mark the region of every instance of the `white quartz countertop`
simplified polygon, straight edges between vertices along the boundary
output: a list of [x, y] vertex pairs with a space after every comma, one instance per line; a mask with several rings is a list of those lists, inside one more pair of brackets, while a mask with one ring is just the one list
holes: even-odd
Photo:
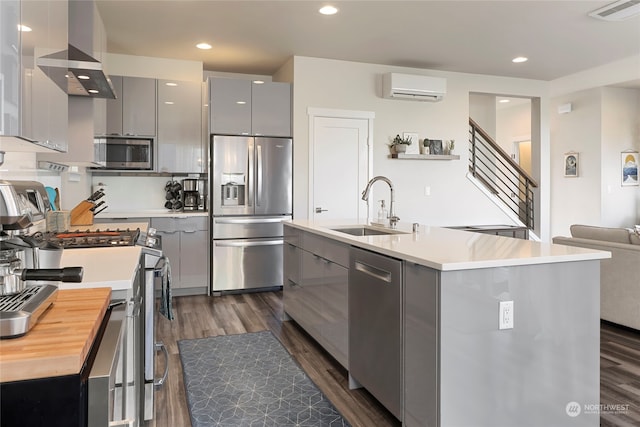
[[100, 219], [133, 218], [163, 217], [172, 217], [176, 218], [189, 217], [204, 217], [208, 216], [208, 211], [172, 211], [165, 209], [152, 209], [148, 210], [124, 211], [105, 211], [100, 213], [96, 218]]
[[80, 266], [84, 267], [83, 281], [79, 283], [68, 283], [60, 282], [59, 289], [78, 289], [102, 287], [109, 287], [113, 290], [126, 290], [131, 288], [139, 265], [142, 246], [126, 246], [124, 247], [108, 247], [90, 248], [64, 249], [61, 260], [61, 267], [71, 267]]
[[354, 236], [332, 230], [332, 228], [345, 228], [367, 223], [355, 220], [336, 220], [328, 221], [294, 220], [285, 223], [297, 228], [340, 241], [348, 244], [419, 264], [442, 271], [449, 271], [510, 266], [554, 263], [604, 259], [612, 257], [610, 252], [594, 250], [479, 233], [430, 226], [420, 225], [417, 233], [412, 233], [412, 225], [407, 223], [399, 223], [397, 230], [406, 234], [363, 236]]

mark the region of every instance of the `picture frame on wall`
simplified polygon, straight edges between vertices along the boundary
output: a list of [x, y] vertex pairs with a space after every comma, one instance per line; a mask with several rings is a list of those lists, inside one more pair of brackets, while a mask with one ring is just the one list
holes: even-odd
[[621, 154], [621, 186], [639, 186], [638, 173], [639, 153], [636, 151], [623, 151]]
[[579, 165], [579, 153], [575, 152], [569, 152], [564, 154], [564, 177], [578, 177]]
[[429, 145], [429, 150], [431, 155], [440, 155], [444, 154], [442, 140], [430, 140]]

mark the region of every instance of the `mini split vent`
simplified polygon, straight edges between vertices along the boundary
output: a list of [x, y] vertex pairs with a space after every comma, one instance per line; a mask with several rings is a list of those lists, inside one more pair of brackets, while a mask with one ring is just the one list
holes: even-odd
[[620, 0], [593, 11], [589, 13], [589, 16], [599, 19], [609, 21], [620, 21], [640, 15], [640, 0]]
[[434, 77], [417, 75], [410, 75], [394, 73], [388, 73], [383, 75], [382, 81], [383, 95], [384, 98], [434, 102], [441, 101], [444, 97], [446, 93], [446, 79]]

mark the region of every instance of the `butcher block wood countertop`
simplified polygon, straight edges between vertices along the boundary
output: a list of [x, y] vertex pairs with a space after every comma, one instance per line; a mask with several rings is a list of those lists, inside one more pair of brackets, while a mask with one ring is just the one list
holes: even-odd
[[6, 382], [67, 375], [79, 373], [90, 350], [110, 302], [111, 288], [92, 288], [88, 289], [58, 290], [56, 301], [40, 318], [34, 327], [25, 336], [18, 338], [0, 340], [0, 382]]

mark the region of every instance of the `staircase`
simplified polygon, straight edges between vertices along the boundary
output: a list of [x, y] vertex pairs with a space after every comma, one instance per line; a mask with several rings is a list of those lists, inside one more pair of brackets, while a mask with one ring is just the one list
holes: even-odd
[[534, 210], [534, 196], [533, 189], [538, 186], [534, 179], [519, 165], [479, 126], [469, 117], [469, 173], [484, 189], [506, 213], [528, 229], [533, 230], [535, 225]]

